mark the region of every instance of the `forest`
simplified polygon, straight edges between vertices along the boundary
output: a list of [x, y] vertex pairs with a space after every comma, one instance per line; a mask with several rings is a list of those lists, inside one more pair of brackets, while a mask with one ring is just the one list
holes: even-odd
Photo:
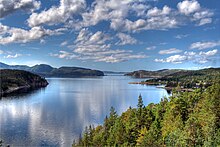
[[147, 83], [152, 83], [155, 85], [159, 85], [161, 84], [166, 86], [164, 87], [175, 87], [190, 88], [194, 89], [199, 88], [206, 88], [210, 86], [215, 83], [219, 78], [220, 80], [220, 68], [207, 68], [209, 69], [193, 70], [185, 70], [179, 71], [176, 73], [169, 74], [159, 78], [150, 79], [145, 81]]
[[109, 114], [105, 119], [103, 125], [99, 125], [95, 127], [91, 125], [85, 128], [83, 134], [79, 136], [79, 140], [73, 142], [73, 146], [136, 146], [159, 147], [165, 146], [167, 147], [176, 146], [181, 147], [185, 146], [196, 147], [204, 146], [211, 147], [215, 147], [220, 146], [220, 83], [219, 80], [204, 90], [204, 88], [199, 88], [192, 92], [181, 92], [173, 90], [172, 96], [168, 98], [165, 97], [161, 99], [160, 103], [156, 104], [152, 103], [146, 106], [145, 107], [141, 94], [138, 98], [137, 108], [130, 108], [125, 112], [120, 115], [119, 116], [112, 106]]

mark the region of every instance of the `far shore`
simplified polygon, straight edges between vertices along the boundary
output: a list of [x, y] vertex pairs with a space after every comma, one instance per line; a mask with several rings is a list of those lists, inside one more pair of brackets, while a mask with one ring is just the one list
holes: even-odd
[[195, 90], [191, 88], [183, 88], [171, 87], [167, 87], [164, 85], [159, 83], [153, 82], [145, 82], [141, 81], [143, 82], [129, 82], [129, 84], [135, 84], [148, 85], [152, 85], [157, 87], [158, 88], [162, 88], [168, 90], [166, 91], [171, 91], [175, 89], [177, 90], [175, 91], [184, 91], [185, 92], [186, 91], [191, 92]]

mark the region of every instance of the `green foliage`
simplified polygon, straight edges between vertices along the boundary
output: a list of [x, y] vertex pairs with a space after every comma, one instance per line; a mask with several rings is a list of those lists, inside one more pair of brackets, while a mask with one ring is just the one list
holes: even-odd
[[214, 83], [219, 79], [220, 79], [220, 68], [208, 68], [210, 69], [192, 70], [181, 70], [171, 74], [163, 75], [162, 77], [148, 80], [146, 82], [150, 83], [154, 83], [155, 85], [162, 84], [166, 85], [166, 87], [176, 87], [178, 91], [181, 88], [191, 88], [193, 89], [200, 88], [204, 89], [210, 86]]
[[91, 129], [86, 128], [81, 142], [76, 145], [87, 146], [135, 146], [158, 147], [172, 147], [176, 146], [180, 147], [193, 146], [198, 147], [202, 146], [209, 147], [215, 147], [220, 146], [220, 84], [218, 80], [216, 83], [204, 90], [199, 89], [192, 92], [187, 92], [175, 94], [168, 99], [166, 98], [162, 99], [159, 104], [150, 104], [145, 107], [141, 96], [139, 96], [137, 108], [130, 108], [120, 116], [118, 116], [114, 108], [111, 108], [109, 117], [106, 118], [103, 126], [97, 126], [96, 128], [90, 127]]

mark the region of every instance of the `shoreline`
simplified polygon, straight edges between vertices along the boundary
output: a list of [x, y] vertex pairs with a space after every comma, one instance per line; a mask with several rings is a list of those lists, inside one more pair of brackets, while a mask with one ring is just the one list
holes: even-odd
[[187, 92], [192, 92], [195, 90], [191, 88], [181, 88], [177, 89], [177, 87], [166, 87], [165, 85], [154, 82], [130, 82], [127, 84], [136, 84], [145, 85], [156, 86], [156, 88], [162, 88], [168, 91], [173, 91], [171, 90], [176, 89], [176, 91], [180, 91], [184, 92], [189, 91]]
[[1, 91], [0, 93], [0, 97], [2, 97], [15, 93], [19, 92], [17, 93], [24, 91], [28, 91], [33, 89], [33, 90], [35, 89], [42, 88], [46, 87], [49, 83], [47, 82], [45, 83], [37, 83], [33, 85], [27, 85], [15, 87], [11, 87], [8, 89], [4, 91]]

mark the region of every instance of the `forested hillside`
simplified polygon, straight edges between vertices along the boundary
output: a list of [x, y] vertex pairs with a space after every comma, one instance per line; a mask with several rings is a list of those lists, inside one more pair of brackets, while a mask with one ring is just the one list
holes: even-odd
[[45, 77], [61, 77], [65, 78], [66, 77], [70, 78], [77, 77], [81, 77], [98, 76], [104, 76], [104, 74], [103, 72], [99, 70], [95, 70], [86, 68], [76, 67], [67, 67], [63, 66], [59, 68], [55, 68], [49, 65], [45, 64], [41, 64], [30, 67], [25, 65], [8, 65], [1, 62], [0, 63], [0, 69], [12, 69], [28, 71], [39, 75]]
[[42, 87], [46, 87], [48, 84], [48, 82], [43, 78], [38, 75], [25, 71], [20, 70], [0, 69], [0, 96], [14, 92], [24, 89], [38, 88]]
[[157, 85], [164, 84], [167, 86], [165, 87], [175, 87], [179, 86], [183, 88], [206, 88], [214, 83], [219, 79], [220, 79], [220, 68], [208, 68], [210, 69], [194, 70], [188, 70], [180, 71], [177, 73], [170, 74], [162, 77], [161, 78], [151, 79], [144, 82], [151, 83], [153, 83]]
[[137, 108], [130, 108], [119, 117], [113, 108], [111, 108], [109, 116], [104, 120], [104, 124], [96, 127], [88, 126], [85, 130], [83, 134], [79, 139], [79, 142], [73, 144], [73, 146], [139, 146], [156, 147], [173, 146], [182, 147], [188, 146], [192, 147], [199, 146], [215, 147], [220, 145], [220, 83], [219, 81], [206, 89], [198, 89], [193, 92], [174, 92], [172, 96], [168, 98], [163, 98], [159, 104], [149, 104], [148, 106], [144, 106], [141, 95], [138, 99]]

